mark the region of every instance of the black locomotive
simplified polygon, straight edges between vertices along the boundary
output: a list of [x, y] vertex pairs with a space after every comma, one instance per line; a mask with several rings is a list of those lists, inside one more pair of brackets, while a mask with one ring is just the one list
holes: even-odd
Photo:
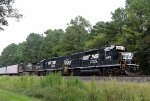
[[[45, 75], [52, 72], [56, 72], [61, 71], [61, 75], [65, 75], [67, 76], [72, 74], [73, 75], [80, 75], [80, 73], [84, 72], [89, 73], [91, 72], [96, 73], [99, 75], [137, 75], [138, 73], [138, 69], [139, 65], [136, 63], [135, 62], [133, 58], [133, 54], [131, 52], [127, 52], [126, 48], [123, 46], [115, 46], [111, 45], [110, 47], [105, 47], [98, 49], [94, 49], [77, 53], [71, 54], [70, 56], [60, 57], [53, 57], [55, 58], [41, 60], [40, 62], [36, 62], [25, 64], [21, 64], [15, 65], [16, 67], [13, 66], [10, 70], [3, 70], [5, 69], [9, 69], [5, 67], [0, 68], [0, 74], [2, 75], [6, 74], [9, 75], [13, 73], [7, 72], [11, 70], [15, 71], [14, 74], [19, 75], [25, 74], [34, 75], [32, 74], [41, 75]], [[14, 68], [15, 70], [12, 69]]]
[[99, 49], [94, 49], [87, 51], [77, 53], [73, 54], [70, 55], [70, 59], [66, 60], [65, 61], [62, 70], [62, 75], [70, 75], [71, 73], [74, 75], [79, 75], [80, 72], [85, 71], [89, 72], [92, 71], [96, 71], [100, 74], [98, 75], [135, 75], [137, 74], [139, 65], [135, 64], [133, 57], [133, 55], [131, 52], [127, 52], [126, 48], [122, 46], [109, 46], [111, 47], [106, 47]]

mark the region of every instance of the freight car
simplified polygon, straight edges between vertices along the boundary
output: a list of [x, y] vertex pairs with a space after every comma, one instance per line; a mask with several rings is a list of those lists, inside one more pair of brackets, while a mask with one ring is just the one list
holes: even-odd
[[133, 57], [133, 55], [131, 52], [127, 52], [126, 48], [123, 46], [115, 46], [111, 45], [110, 47], [106, 47], [99, 49], [94, 49], [87, 51], [77, 53], [73, 54], [70, 55], [70, 59], [67, 60], [66, 59], [62, 68], [62, 75], [71, 75], [71, 74], [75, 75], [79, 75], [80, 72], [90, 72], [97, 71], [99, 75], [137, 75], [139, 65], [135, 64]]
[[46, 75], [46, 71], [41, 64], [41, 62], [34, 62], [32, 63], [22, 63], [14, 65], [3, 67], [0, 68], [0, 75], [18, 75], [16, 76], [23, 75]]
[[17, 64], [15, 65], [14, 65], [3, 67], [0, 68], [0, 75], [19, 75], [23, 73], [23, 69], [22, 69], [21, 65]]
[[44, 66], [42, 65], [43, 61], [43, 60], [39, 62], [25, 63], [27, 64], [24, 63], [23, 65], [22, 63], [20, 67], [23, 68], [23, 72], [22, 75], [38, 75], [38, 76], [42, 75], [46, 75], [46, 71]]

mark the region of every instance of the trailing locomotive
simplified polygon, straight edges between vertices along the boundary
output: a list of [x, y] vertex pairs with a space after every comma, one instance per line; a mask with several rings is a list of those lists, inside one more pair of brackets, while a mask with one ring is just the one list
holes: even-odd
[[99, 74], [97, 75], [137, 75], [139, 65], [138, 65], [134, 62], [133, 55], [131, 52], [127, 52], [126, 48], [123, 46], [113, 46], [113, 45], [109, 47], [105, 47], [98, 49], [94, 49], [77, 53], [71, 54], [70, 56], [60, 57], [56, 57], [49, 59], [45, 59], [38, 62], [29, 63], [25, 64], [20, 64], [4, 67], [0, 68], [0, 75], [44, 75], [48, 74], [52, 72], [56, 72], [61, 71], [61, 75], [65, 75], [67, 76], [72, 74], [74, 75], [78, 75], [83, 72], [88, 72], [86, 73], [95, 72]]
[[61, 71], [62, 67], [64, 63], [64, 59], [65, 60], [69, 57], [56, 57], [49, 59], [45, 62], [44, 66], [45, 64], [45, 68], [47, 72], [54, 72]]

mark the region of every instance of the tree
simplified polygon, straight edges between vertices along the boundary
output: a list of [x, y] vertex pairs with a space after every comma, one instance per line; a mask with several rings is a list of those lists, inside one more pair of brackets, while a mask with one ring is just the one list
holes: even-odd
[[84, 42], [89, 33], [91, 29], [91, 27], [89, 21], [88, 21], [84, 18], [81, 16], [76, 17], [73, 21], [72, 19], [70, 22], [70, 24], [68, 24], [68, 26], [65, 31], [66, 31], [62, 38], [62, 43], [61, 41], [62, 45], [61, 43], [62, 54], [66, 55], [77, 52], [82, 51], [84, 48]]
[[122, 44], [126, 46], [128, 50], [134, 52], [137, 59], [140, 63], [140, 68], [142, 73], [146, 74], [150, 74], [150, 69], [148, 69], [150, 65], [150, 58], [149, 60], [150, 54], [149, 45], [144, 43], [149, 43], [149, 39], [150, 27], [149, 28], [150, 22], [150, 1], [148, 0], [126, 0], [126, 4], [125, 8], [118, 8], [113, 14], [112, 12], [113, 18], [112, 16], [113, 21], [117, 27], [115, 28], [119, 27], [118, 32], [115, 38], [115, 43], [120, 44]]
[[122, 34], [123, 32], [122, 33], [123, 27], [125, 24], [127, 20], [126, 19], [127, 15], [126, 14], [126, 10], [123, 8], [118, 8], [113, 12], [115, 13], [111, 13], [112, 15], [112, 22], [114, 23], [115, 27], [115, 28], [117, 31], [116, 35], [118, 32], [118, 34]]
[[15, 56], [14, 57], [16, 58], [16, 62], [19, 63], [24, 63], [28, 62], [28, 55], [27, 51], [28, 53], [27, 46], [26, 42], [21, 42], [23, 43], [19, 43], [17, 46], [16, 52], [14, 54]]
[[97, 22], [93, 27], [91, 33], [92, 37], [94, 34], [94, 36], [99, 34], [100, 33], [105, 33], [105, 34], [109, 32], [108, 25], [108, 23], [101, 21], [99, 22]]
[[9, 45], [5, 48], [4, 48], [1, 56], [1, 60], [2, 66], [5, 66], [15, 64], [17, 63], [15, 56], [16, 51], [17, 47], [17, 45], [13, 43]]
[[22, 15], [18, 13], [18, 10], [14, 8], [13, 9], [13, 4], [15, 0], [0, 0], [0, 22], [1, 26], [0, 25], [0, 30], [5, 30], [1, 27], [3, 26], [8, 26], [8, 22], [7, 18], [16, 18], [17, 20], [22, 17]]
[[53, 30], [50, 29], [45, 32], [46, 36], [42, 42], [40, 49], [40, 53], [42, 58], [48, 58], [60, 56], [61, 55], [60, 51], [61, 51], [60, 45], [62, 43], [60, 42], [62, 38], [62, 36], [64, 33], [65, 32], [61, 29], [55, 30], [57, 29]]
[[29, 35], [28, 36], [26, 39], [26, 46], [25, 44], [26, 48], [26, 54], [28, 62], [32, 62], [39, 61], [41, 59], [40, 54], [40, 47], [42, 43], [43, 39], [43, 38], [44, 37], [39, 34], [32, 33]]
[[138, 51], [136, 55], [137, 55], [137, 59], [139, 60], [140, 66], [140, 70], [142, 74], [146, 74], [149, 75], [150, 73], [150, 47], [149, 49], [150, 45], [150, 35], [149, 34], [147, 35], [143, 38], [143, 43], [140, 50]]
[[90, 39], [86, 41], [85, 42], [84, 50], [92, 49], [96, 48], [100, 48], [108, 44], [108, 39], [106, 35], [107, 34], [100, 34], [98, 35], [97, 35]]

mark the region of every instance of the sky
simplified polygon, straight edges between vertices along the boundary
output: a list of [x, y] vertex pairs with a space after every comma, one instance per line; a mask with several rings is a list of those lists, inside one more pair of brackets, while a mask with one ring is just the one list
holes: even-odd
[[112, 12], [119, 7], [124, 7], [125, 5], [125, 0], [15, 0], [14, 7], [18, 9], [23, 16], [23, 18], [18, 22], [14, 19], [9, 19], [9, 26], [5, 27], [4, 26], [5, 31], [0, 31], [0, 53], [2, 52], [5, 47], [12, 43], [16, 43], [17, 44], [22, 42], [26, 40], [27, 36], [31, 33], [34, 33], [43, 34], [45, 30], [52, 29], [64, 29], [67, 27], [67, 23], [69, 23], [71, 19], [73, 19], [78, 16], [82, 16], [87, 20], [93, 25], [97, 22], [100, 21], [111, 21], [111, 12]]

